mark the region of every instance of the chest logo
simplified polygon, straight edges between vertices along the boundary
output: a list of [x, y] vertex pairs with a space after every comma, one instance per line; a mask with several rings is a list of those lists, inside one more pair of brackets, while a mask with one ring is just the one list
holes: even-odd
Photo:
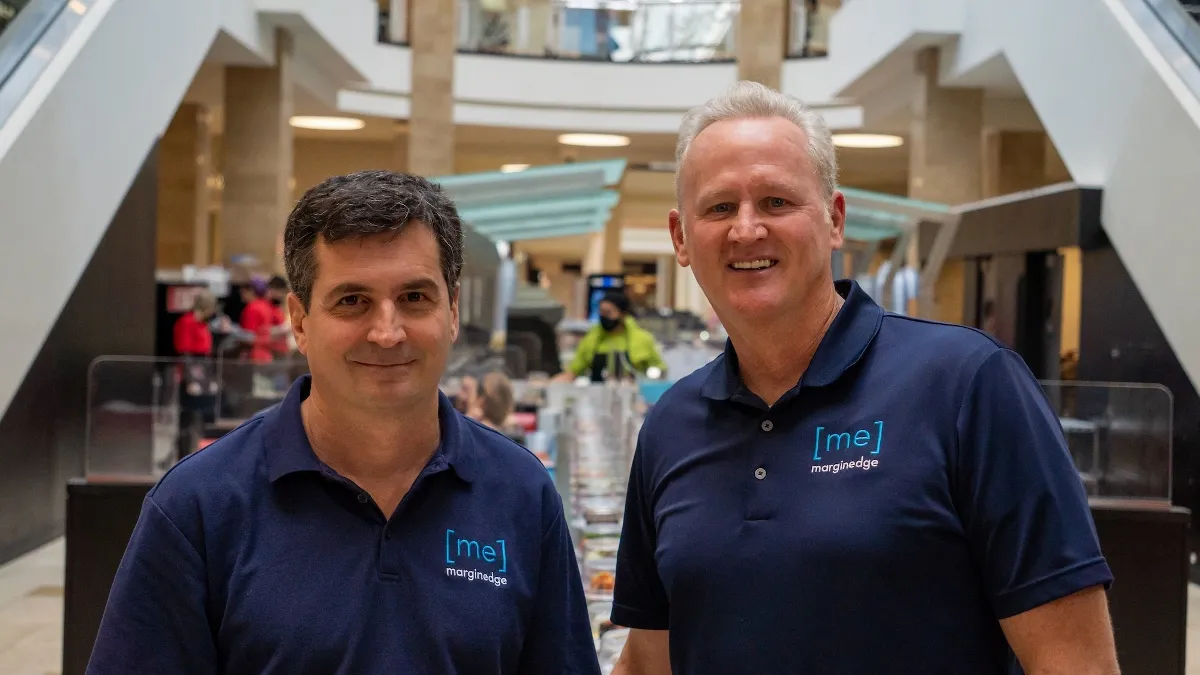
[[507, 544], [505, 539], [483, 540], [461, 536], [455, 529], [447, 529], [445, 536], [445, 572], [447, 577], [460, 578], [470, 581], [485, 581], [497, 587], [507, 586], [508, 559], [507, 554]]
[[881, 452], [884, 428], [884, 421], [877, 420], [862, 428], [840, 431], [835, 431], [821, 425], [816, 428], [814, 443], [812, 473], [835, 473], [849, 469], [860, 469], [866, 471], [879, 466], [879, 456]]

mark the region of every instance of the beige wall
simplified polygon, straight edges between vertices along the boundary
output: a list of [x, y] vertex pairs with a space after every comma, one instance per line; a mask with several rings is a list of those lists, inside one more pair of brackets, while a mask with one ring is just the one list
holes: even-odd
[[756, 81], [774, 89], [780, 89], [781, 69], [787, 47], [786, 42], [789, 7], [788, 0], [741, 0], [736, 36], [738, 79]]

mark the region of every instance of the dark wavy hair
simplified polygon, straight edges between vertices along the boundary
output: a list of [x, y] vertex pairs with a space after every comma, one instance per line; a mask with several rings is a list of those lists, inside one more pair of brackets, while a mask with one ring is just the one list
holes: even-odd
[[442, 272], [450, 294], [457, 288], [463, 263], [463, 237], [462, 224], [455, 205], [439, 186], [419, 176], [382, 170], [373, 170], [332, 177], [308, 190], [298, 202], [289, 216], [284, 233], [284, 264], [289, 283], [305, 307], [309, 309], [317, 271], [316, 244], [319, 239], [328, 243], [379, 235], [396, 236], [410, 222], [421, 222], [431, 228], [438, 245]]

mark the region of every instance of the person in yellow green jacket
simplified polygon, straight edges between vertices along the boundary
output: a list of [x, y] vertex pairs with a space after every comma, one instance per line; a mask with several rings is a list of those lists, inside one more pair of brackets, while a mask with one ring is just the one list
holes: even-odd
[[599, 303], [600, 321], [586, 333], [578, 345], [573, 359], [564, 372], [555, 378], [561, 381], [570, 381], [578, 377], [587, 376], [595, 383], [616, 377], [631, 377], [637, 374], [645, 374], [651, 368], [657, 368], [660, 374], [665, 373], [666, 365], [658, 352], [653, 335], [640, 327], [630, 313], [630, 302], [623, 293], [608, 293]]

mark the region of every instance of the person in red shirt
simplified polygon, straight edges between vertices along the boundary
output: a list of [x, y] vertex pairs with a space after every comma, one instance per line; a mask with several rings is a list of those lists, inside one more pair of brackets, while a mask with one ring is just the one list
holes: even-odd
[[271, 348], [274, 354], [285, 359], [291, 355], [292, 349], [289, 341], [290, 325], [284, 309], [284, 305], [289, 289], [288, 283], [282, 276], [276, 275], [268, 282], [268, 299], [272, 307], [272, 335]]
[[213, 337], [208, 323], [216, 311], [216, 299], [211, 291], [204, 289], [199, 292], [194, 300], [193, 308], [176, 320], [173, 330], [173, 342], [175, 350], [179, 356], [195, 356], [206, 357], [211, 355], [213, 347]]
[[259, 277], [255, 277], [240, 291], [245, 305], [240, 318], [241, 327], [248, 335], [248, 358], [255, 363], [270, 363], [273, 359], [271, 348], [271, 333], [274, 312], [270, 302], [266, 299], [268, 288], [266, 281]]

